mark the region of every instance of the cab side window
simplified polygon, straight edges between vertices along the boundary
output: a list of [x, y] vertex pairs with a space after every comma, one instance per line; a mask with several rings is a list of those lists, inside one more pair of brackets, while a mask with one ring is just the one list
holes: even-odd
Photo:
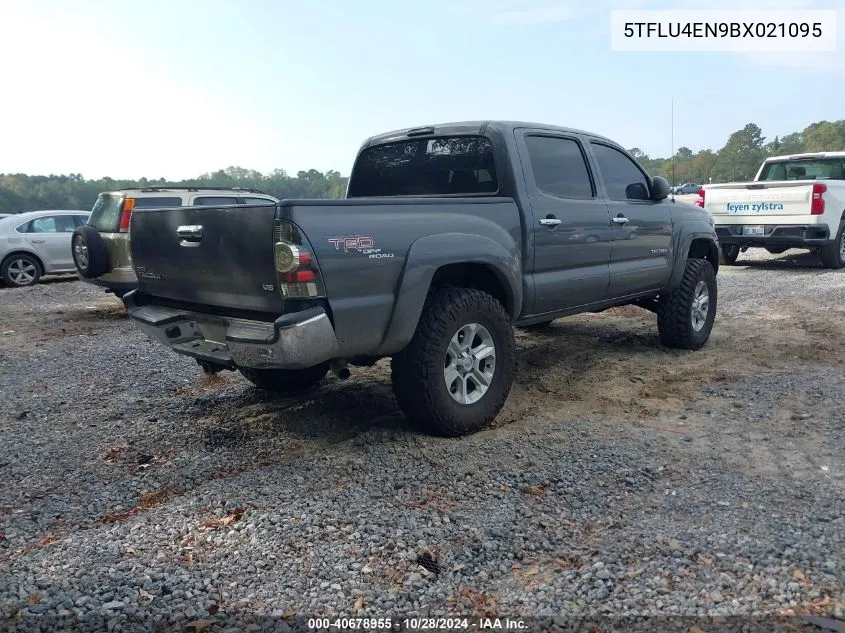
[[588, 199], [596, 196], [593, 185], [580, 144], [572, 139], [547, 136], [532, 135], [526, 137], [526, 145], [536, 186], [542, 192], [555, 197]]
[[645, 176], [633, 160], [619, 150], [600, 143], [592, 142], [592, 148], [610, 200], [634, 200], [645, 201], [650, 200], [649, 184]]

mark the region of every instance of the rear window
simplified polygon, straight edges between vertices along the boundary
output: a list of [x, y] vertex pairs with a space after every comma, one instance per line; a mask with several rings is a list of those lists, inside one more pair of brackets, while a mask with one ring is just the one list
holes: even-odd
[[839, 180], [845, 180], [845, 158], [835, 158], [800, 160], [782, 161], [767, 163], [764, 167], [759, 180], [767, 181], [804, 180], [822, 180], [826, 179]]
[[347, 197], [431, 196], [457, 195], [491, 195], [499, 191], [493, 155], [493, 147], [489, 140], [480, 136], [455, 136], [409, 140], [377, 146], [363, 150], [356, 162], [350, 181]]
[[122, 204], [122, 196], [118, 196], [100, 195], [93, 207], [87, 223], [101, 232], [111, 232], [116, 231], [119, 224], [119, 217]]

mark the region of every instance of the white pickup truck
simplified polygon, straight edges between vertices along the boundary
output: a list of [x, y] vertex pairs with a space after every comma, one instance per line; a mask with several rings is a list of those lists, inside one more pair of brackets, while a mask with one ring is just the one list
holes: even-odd
[[704, 185], [697, 204], [708, 210], [713, 218], [720, 245], [723, 263], [730, 265], [735, 263], [740, 252], [758, 247], [776, 255], [792, 248], [804, 248], [820, 253], [825, 268], [845, 268], [845, 151], [772, 157], [765, 160], [753, 181]]

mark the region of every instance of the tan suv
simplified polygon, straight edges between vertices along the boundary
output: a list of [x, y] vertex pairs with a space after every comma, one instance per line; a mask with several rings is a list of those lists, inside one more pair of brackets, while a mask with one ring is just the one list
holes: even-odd
[[75, 266], [83, 280], [105, 288], [120, 297], [137, 287], [137, 279], [131, 262], [129, 229], [131, 215], [134, 209], [191, 206], [223, 206], [241, 204], [275, 204], [279, 199], [256, 190], [231, 188], [148, 187], [100, 193], [87, 222], [74, 231], [72, 239], [72, 251]]

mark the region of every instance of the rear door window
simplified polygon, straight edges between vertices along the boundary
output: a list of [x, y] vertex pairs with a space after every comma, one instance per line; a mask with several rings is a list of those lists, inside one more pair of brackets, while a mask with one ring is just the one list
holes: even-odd
[[493, 144], [484, 136], [463, 136], [411, 139], [367, 148], [362, 151], [354, 166], [347, 197], [439, 196], [458, 195], [495, 195], [499, 189], [494, 160]]
[[30, 224], [27, 232], [32, 233], [67, 233], [72, 232], [75, 228], [75, 223], [72, 215], [63, 215], [59, 216], [46, 216], [39, 218], [33, 219]]
[[525, 138], [536, 187], [542, 192], [559, 198], [594, 198], [594, 190], [586, 162], [579, 143], [573, 139], [545, 136], [532, 135]]
[[274, 204], [276, 203], [272, 200], [267, 199], [263, 198], [247, 197], [243, 199], [245, 204], [255, 205], [260, 204]]

